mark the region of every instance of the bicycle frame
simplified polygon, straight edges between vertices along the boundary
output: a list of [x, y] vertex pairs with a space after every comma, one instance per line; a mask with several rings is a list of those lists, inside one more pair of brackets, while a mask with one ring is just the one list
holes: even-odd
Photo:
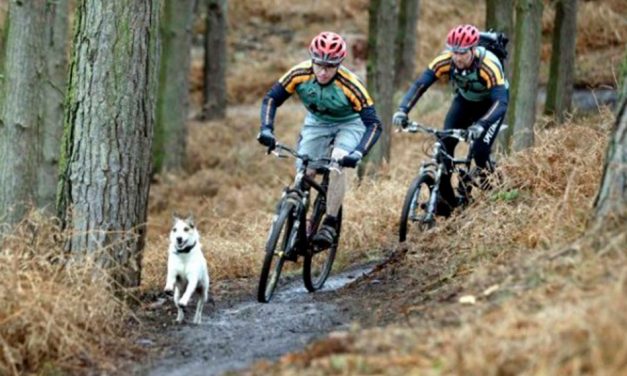
[[[306, 155], [302, 155], [290, 148], [281, 144], [277, 144], [276, 147], [279, 151], [273, 153], [279, 157], [286, 157], [279, 152], [286, 151], [294, 157], [302, 161], [302, 166], [296, 174], [292, 185], [284, 188], [283, 192], [276, 210], [275, 219], [276, 219], [281, 210], [283, 205], [287, 202], [291, 203], [295, 206], [294, 227], [297, 231], [291, 235], [289, 242], [288, 253], [296, 248], [301, 254], [303, 249], [307, 249], [309, 240], [306, 231], [306, 216], [309, 211], [311, 189], [313, 188], [323, 200], [326, 200], [329, 173], [332, 168], [331, 163], [336, 162], [334, 159], [325, 157], [313, 159]], [[318, 162], [325, 162], [326, 166], [318, 167], [315, 175], [322, 170], [322, 182], [320, 183], [313, 177], [306, 173], [310, 163], [316, 163]]]
[[[437, 138], [433, 145], [433, 151], [431, 155], [431, 159], [422, 163], [418, 172], [419, 176], [423, 174], [428, 174], [432, 176], [434, 182], [427, 206], [427, 217], [423, 220], [428, 221], [432, 220], [436, 209], [442, 175], [446, 172], [450, 175], [457, 173], [459, 177], [458, 184], [466, 195], [469, 191], [469, 187], [465, 187], [464, 179], [467, 173], [459, 167], [464, 166], [469, 171], [472, 159], [472, 140], [470, 140], [467, 130], [458, 129], [446, 130], [439, 130], [424, 126], [418, 123], [412, 122], [402, 131], [412, 133], [421, 132], [431, 134]], [[461, 159], [457, 159], [445, 151], [443, 146], [441, 140], [448, 137], [455, 138], [468, 144], [469, 145], [468, 152], [465, 158]], [[410, 214], [416, 213], [416, 200], [412, 202]], [[447, 161], [450, 166], [447, 166]]]
[[[336, 160], [329, 158], [321, 158], [313, 159], [281, 144], [277, 144], [274, 154], [280, 157], [287, 157], [282, 151], [302, 161], [302, 167], [297, 171], [292, 184], [284, 188], [274, 215], [266, 243], [264, 260], [262, 266], [257, 292], [259, 301], [266, 303], [270, 301], [278, 282], [285, 261], [297, 261], [299, 254], [304, 257], [303, 268], [303, 280], [306, 288], [310, 293], [322, 288], [331, 270], [337, 249], [337, 241], [315, 260], [324, 260], [322, 264], [312, 262], [316, 251], [312, 242], [312, 235], [326, 212], [326, 196], [329, 179], [329, 173], [334, 167]], [[324, 162], [324, 166], [316, 168], [314, 172], [323, 174], [322, 183], [317, 182], [314, 174], [307, 174], [311, 162]], [[312, 188], [318, 194], [310, 211]], [[339, 238], [341, 219], [341, 208], [340, 208], [336, 230]], [[312, 230], [308, 232], [307, 217], [311, 212]]]

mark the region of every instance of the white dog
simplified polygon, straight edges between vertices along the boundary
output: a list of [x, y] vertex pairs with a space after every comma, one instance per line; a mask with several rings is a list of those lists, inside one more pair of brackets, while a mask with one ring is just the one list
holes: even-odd
[[169, 237], [170, 239], [165, 292], [174, 292], [174, 302], [178, 310], [176, 321], [178, 323], [182, 322], [184, 315], [184, 310], [194, 293], [198, 294], [198, 299], [193, 323], [201, 324], [202, 309], [209, 297], [209, 286], [210, 282], [206, 260], [203, 255], [198, 232], [190, 216], [184, 220], [176, 216]]

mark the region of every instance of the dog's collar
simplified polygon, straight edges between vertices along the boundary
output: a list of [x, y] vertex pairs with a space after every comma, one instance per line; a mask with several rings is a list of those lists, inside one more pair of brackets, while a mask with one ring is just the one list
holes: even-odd
[[176, 248], [176, 253], [187, 253], [191, 252], [192, 249], [196, 246], [196, 242], [191, 245], [181, 249]]

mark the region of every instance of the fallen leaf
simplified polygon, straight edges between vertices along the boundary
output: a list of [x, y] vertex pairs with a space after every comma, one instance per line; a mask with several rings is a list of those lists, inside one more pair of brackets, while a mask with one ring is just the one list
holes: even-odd
[[497, 284], [491, 286], [490, 287], [483, 291], [483, 296], [488, 296], [490, 295], [499, 289], [499, 285]]

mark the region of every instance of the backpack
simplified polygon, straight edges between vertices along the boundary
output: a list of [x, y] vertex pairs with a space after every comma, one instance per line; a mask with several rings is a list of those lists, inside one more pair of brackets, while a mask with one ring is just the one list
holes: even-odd
[[495, 31], [491, 29], [484, 32], [480, 32], [479, 45], [492, 52], [498, 58], [500, 62], [502, 67], [504, 67], [506, 58], [507, 60], [508, 52], [506, 46], [509, 41], [508, 37], [504, 33]]

